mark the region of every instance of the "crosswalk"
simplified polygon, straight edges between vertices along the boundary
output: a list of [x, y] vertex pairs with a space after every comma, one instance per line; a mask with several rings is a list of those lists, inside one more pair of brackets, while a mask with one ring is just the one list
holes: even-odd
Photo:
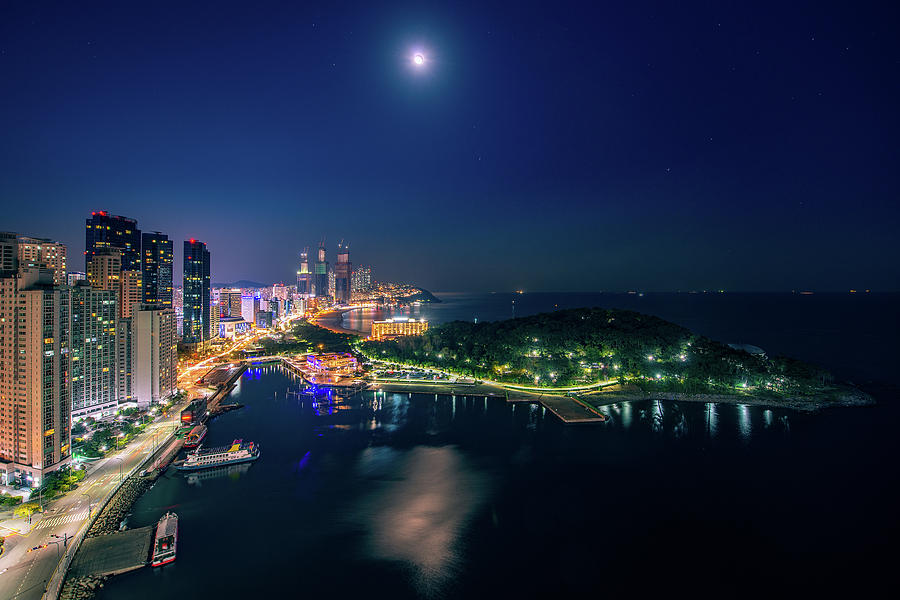
[[87, 511], [83, 511], [67, 515], [58, 516], [42, 520], [34, 529], [39, 529], [46, 528], [81, 521], [87, 518]]

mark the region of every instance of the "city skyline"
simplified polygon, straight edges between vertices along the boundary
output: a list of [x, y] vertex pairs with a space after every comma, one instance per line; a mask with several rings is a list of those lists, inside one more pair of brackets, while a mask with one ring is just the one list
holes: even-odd
[[[214, 26], [201, 7], [181, 6], [176, 28], [165, 5], [141, 10], [113, 3], [86, 18], [79, 7], [15, 5], [1, 24], [7, 94], [4, 106], [0, 198], [7, 207], [3, 229], [59, 240], [77, 251], [81, 241], [72, 226], [96, 209], [137, 218], [142, 230], [162, 230], [174, 240], [204, 239], [217, 257], [213, 280], [292, 281], [298, 252], [327, 232], [329, 246], [352, 239], [354, 254], [379, 267], [380, 277], [437, 290], [505, 291], [689, 290], [898, 289], [898, 257], [892, 241], [900, 216], [896, 201], [896, 78], [888, 77], [898, 42], [880, 8], [795, 3], [777, 8], [778, 19], [755, 7], [686, 9], [653, 2], [620, 8], [560, 4], [551, 8], [400, 4], [390, 7], [277, 7], [248, 12], [225, 2]], [[411, 65], [414, 49], [425, 62]]]

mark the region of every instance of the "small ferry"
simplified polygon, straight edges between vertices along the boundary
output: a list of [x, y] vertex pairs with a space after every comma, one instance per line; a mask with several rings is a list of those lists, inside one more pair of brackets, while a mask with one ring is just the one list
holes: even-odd
[[158, 523], [156, 530], [151, 563], [153, 567], [161, 566], [175, 561], [176, 555], [178, 519], [176, 514], [171, 512], [165, 514]]
[[205, 438], [207, 434], [207, 426], [201, 424], [194, 427], [185, 437], [184, 448], [197, 448]]
[[259, 446], [252, 442], [244, 442], [240, 439], [235, 439], [231, 446], [205, 449], [200, 448], [188, 454], [186, 460], [176, 468], [183, 471], [192, 471], [254, 461], [259, 458]]

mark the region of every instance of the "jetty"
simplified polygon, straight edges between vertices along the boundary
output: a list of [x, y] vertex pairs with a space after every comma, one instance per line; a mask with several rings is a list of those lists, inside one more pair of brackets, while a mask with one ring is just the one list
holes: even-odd
[[571, 396], [561, 396], [544, 394], [537, 397], [532, 396], [526, 397], [509, 395], [506, 401], [510, 403], [536, 403], [541, 405], [551, 412], [565, 424], [585, 424], [606, 422], [607, 418], [604, 414], [578, 399]]
[[554, 395], [512, 390], [482, 383], [461, 383], [441, 381], [416, 381], [404, 382], [397, 380], [384, 381], [378, 380], [373, 384], [372, 389], [387, 392], [418, 393], [433, 393], [446, 395], [477, 396], [505, 398], [508, 403], [516, 403], [539, 404], [548, 410], [565, 424], [587, 424], [604, 422], [608, 419], [603, 413], [595, 409], [585, 402], [573, 396]]
[[147, 564], [155, 527], [148, 526], [87, 539], [83, 542], [69, 569], [69, 577], [111, 576], [131, 571], [142, 567]]

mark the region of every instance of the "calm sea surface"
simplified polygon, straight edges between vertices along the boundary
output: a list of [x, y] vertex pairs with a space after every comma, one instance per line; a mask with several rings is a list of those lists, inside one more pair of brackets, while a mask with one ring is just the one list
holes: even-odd
[[[896, 370], [897, 296], [644, 295], [478, 295], [437, 294], [447, 302], [420, 308], [431, 321], [506, 318], [517, 300], [516, 314], [592, 305], [637, 309], [670, 319], [716, 339], [746, 343], [828, 365], [842, 376], [861, 382], [880, 400], [876, 407], [828, 410], [813, 414], [730, 405], [636, 402], [608, 406], [611, 421], [603, 426], [564, 427], [540, 408], [477, 397], [366, 393], [345, 401], [302, 397], [300, 382], [273, 366], [258, 366], [244, 374], [232, 399], [247, 406], [212, 421], [207, 444], [220, 446], [238, 437], [259, 442], [263, 457], [252, 465], [190, 475], [170, 471], [136, 504], [128, 526], [152, 525], [166, 509], [180, 514], [179, 560], [163, 569], [147, 568], [109, 580], [99, 598], [236, 598], [314, 597], [353, 598], [599, 597], [603, 595], [734, 597], [752, 594], [871, 594], [892, 578], [900, 521], [898, 514], [897, 388], [890, 384]], [[347, 326], [364, 326], [364, 315], [347, 316]]]

